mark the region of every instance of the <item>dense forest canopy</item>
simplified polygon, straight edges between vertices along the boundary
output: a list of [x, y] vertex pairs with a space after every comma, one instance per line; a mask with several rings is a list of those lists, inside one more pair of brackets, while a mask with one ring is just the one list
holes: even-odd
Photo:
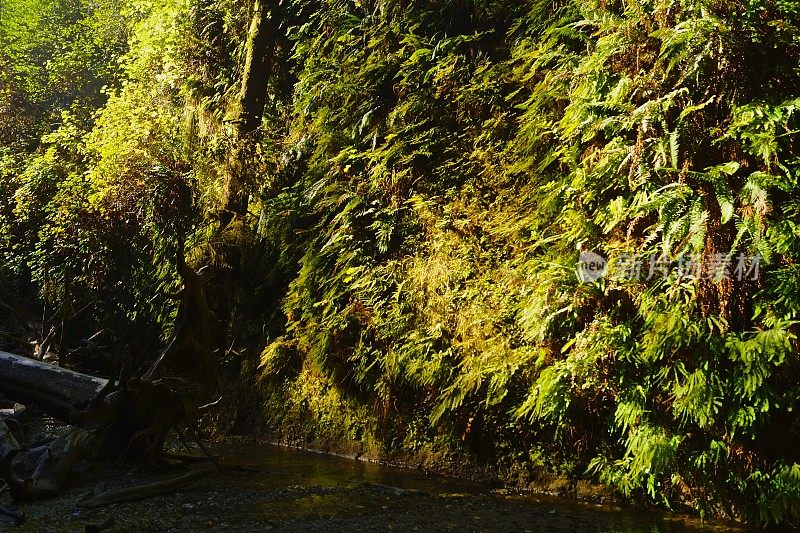
[[[0, 288], [2, 345], [6, 350], [34, 352], [48, 336], [60, 364], [101, 374], [111, 372], [115, 358], [132, 357], [136, 369], [150, 366], [186, 318], [171, 295], [185, 285], [190, 268], [214, 318], [199, 341], [212, 358], [223, 400], [214, 424], [218, 432], [266, 432], [305, 442], [357, 441], [376, 453], [400, 451], [466, 458], [524, 482], [544, 472], [600, 481], [637, 500], [762, 523], [796, 523], [800, 517], [800, 366], [798, 332], [800, 285], [800, 3], [790, 0], [447, 0], [428, 2], [385, 0], [165, 0], [0, 0]], [[581, 257], [608, 261], [606, 276], [578, 276]], [[41, 317], [32, 331], [19, 314]], [[92, 349], [107, 346], [112, 361]]]

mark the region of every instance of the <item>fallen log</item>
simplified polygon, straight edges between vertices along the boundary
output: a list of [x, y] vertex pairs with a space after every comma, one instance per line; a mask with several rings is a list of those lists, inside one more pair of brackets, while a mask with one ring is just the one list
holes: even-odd
[[[16, 500], [40, 499], [52, 496], [69, 484], [74, 469], [80, 462], [100, 458], [158, 463], [169, 431], [176, 431], [180, 436], [182, 426], [213, 461], [196, 436], [201, 413], [199, 408], [206, 403], [216, 384], [214, 349], [219, 326], [205, 301], [203, 277], [186, 264], [181, 246], [178, 250], [179, 273], [184, 283], [178, 308], [178, 316], [170, 343], [152, 367], [142, 375], [131, 374], [131, 357], [125, 358], [110, 380], [89, 376], [40, 361], [0, 351], [0, 393], [21, 404], [35, 404], [40, 411], [68, 423], [72, 428], [44, 448], [20, 445], [4, 421], [0, 420], [6, 431], [0, 431], [0, 453], [7, 448], [6, 458], [0, 457], [0, 478], [6, 482]], [[149, 494], [151, 490], [168, 490], [172, 483], [188, 483], [195, 473], [163, 485], [123, 494], [126, 498], [135, 493]]]
[[0, 392], [7, 398], [23, 404], [36, 404], [41, 411], [69, 424], [71, 415], [77, 406], [85, 406], [108, 384], [108, 380], [83, 374], [25, 357], [0, 351]]
[[114, 490], [92, 497], [77, 501], [78, 506], [87, 509], [93, 509], [119, 503], [142, 500], [178, 491], [195, 483], [210, 473], [213, 469], [203, 469], [190, 472], [179, 477], [143, 485]]
[[198, 393], [198, 387], [181, 379], [166, 377], [155, 381], [128, 379], [119, 382], [97, 378], [12, 354], [0, 352], [0, 392], [15, 401], [36, 403], [40, 410], [71, 424], [67, 432], [45, 446], [31, 449], [19, 445], [4, 421], [0, 420], [0, 477], [8, 484], [15, 499], [21, 501], [45, 499], [56, 495], [69, 484], [75, 466], [85, 460], [91, 461], [101, 456], [116, 460], [123, 458], [156, 461], [163, 448], [167, 433], [180, 424], [194, 419], [194, 405], [202, 402], [191, 399]]

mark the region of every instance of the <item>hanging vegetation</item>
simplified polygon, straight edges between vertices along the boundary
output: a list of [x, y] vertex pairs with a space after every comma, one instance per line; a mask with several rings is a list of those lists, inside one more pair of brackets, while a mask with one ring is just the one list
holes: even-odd
[[[147, 369], [187, 326], [192, 353], [217, 366], [223, 413], [214, 422], [220, 432], [268, 430], [289, 440], [355, 442], [376, 453], [397, 451], [467, 458], [498, 471], [514, 466], [600, 481], [632, 499], [762, 524], [797, 524], [800, 519], [800, 420], [800, 364], [798, 344], [800, 232], [800, 5], [790, 0], [518, 0], [510, 1], [284, 0], [280, 2], [209, 0], [62, 2], [4, 0], [0, 15], [0, 302], [20, 316], [0, 319], [2, 348], [35, 352], [53, 330], [47, 348], [65, 365], [106, 373], [128, 352], [134, 371]], [[108, 361], [94, 355], [85, 340], [125, 348]], [[578, 264], [589, 256], [603, 268], [588, 277]], [[186, 312], [200, 307], [204, 322], [187, 324]]]

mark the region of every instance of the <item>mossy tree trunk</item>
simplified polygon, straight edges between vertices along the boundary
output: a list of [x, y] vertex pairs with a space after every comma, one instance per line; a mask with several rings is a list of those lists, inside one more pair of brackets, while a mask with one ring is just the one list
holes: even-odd
[[274, 66], [277, 20], [280, 7], [278, 2], [255, 0], [246, 48], [246, 55], [239, 96], [234, 111], [234, 131], [233, 135], [234, 147], [230, 154], [225, 179], [222, 220], [223, 226], [227, 226], [234, 217], [246, 215], [249, 203], [247, 185], [254, 148], [255, 135], [261, 125], [268, 92], [268, 84]]

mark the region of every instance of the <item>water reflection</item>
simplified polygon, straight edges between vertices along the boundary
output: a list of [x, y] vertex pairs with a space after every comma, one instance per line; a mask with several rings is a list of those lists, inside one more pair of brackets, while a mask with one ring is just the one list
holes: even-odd
[[[596, 531], [602, 533], [666, 533], [682, 531], [743, 531], [730, 525], [714, 522], [702, 524], [699, 519], [662, 513], [649, 513], [603, 505], [588, 504], [558, 498], [525, 494], [500, 494], [490, 487], [476, 483], [427, 475], [411, 470], [306, 451], [266, 445], [237, 444], [218, 449], [227, 462], [252, 467], [262, 472], [243, 479], [243, 489], [268, 492], [278, 491], [282, 495], [262, 504], [259, 509], [275, 524], [317, 520], [316, 525], [341, 517], [385, 515], [389, 527], [398, 498], [406, 498], [403, 509], [417, 509], [426, 515], [421, 522], [439, 524], [441, 530], [462, 530], [487, 531], [499, 530], [564, 531]], [[308, 493], [308, 487], [318, 487], [316, 492]], [[526, 519], [533, 526], [526, 528]]]

